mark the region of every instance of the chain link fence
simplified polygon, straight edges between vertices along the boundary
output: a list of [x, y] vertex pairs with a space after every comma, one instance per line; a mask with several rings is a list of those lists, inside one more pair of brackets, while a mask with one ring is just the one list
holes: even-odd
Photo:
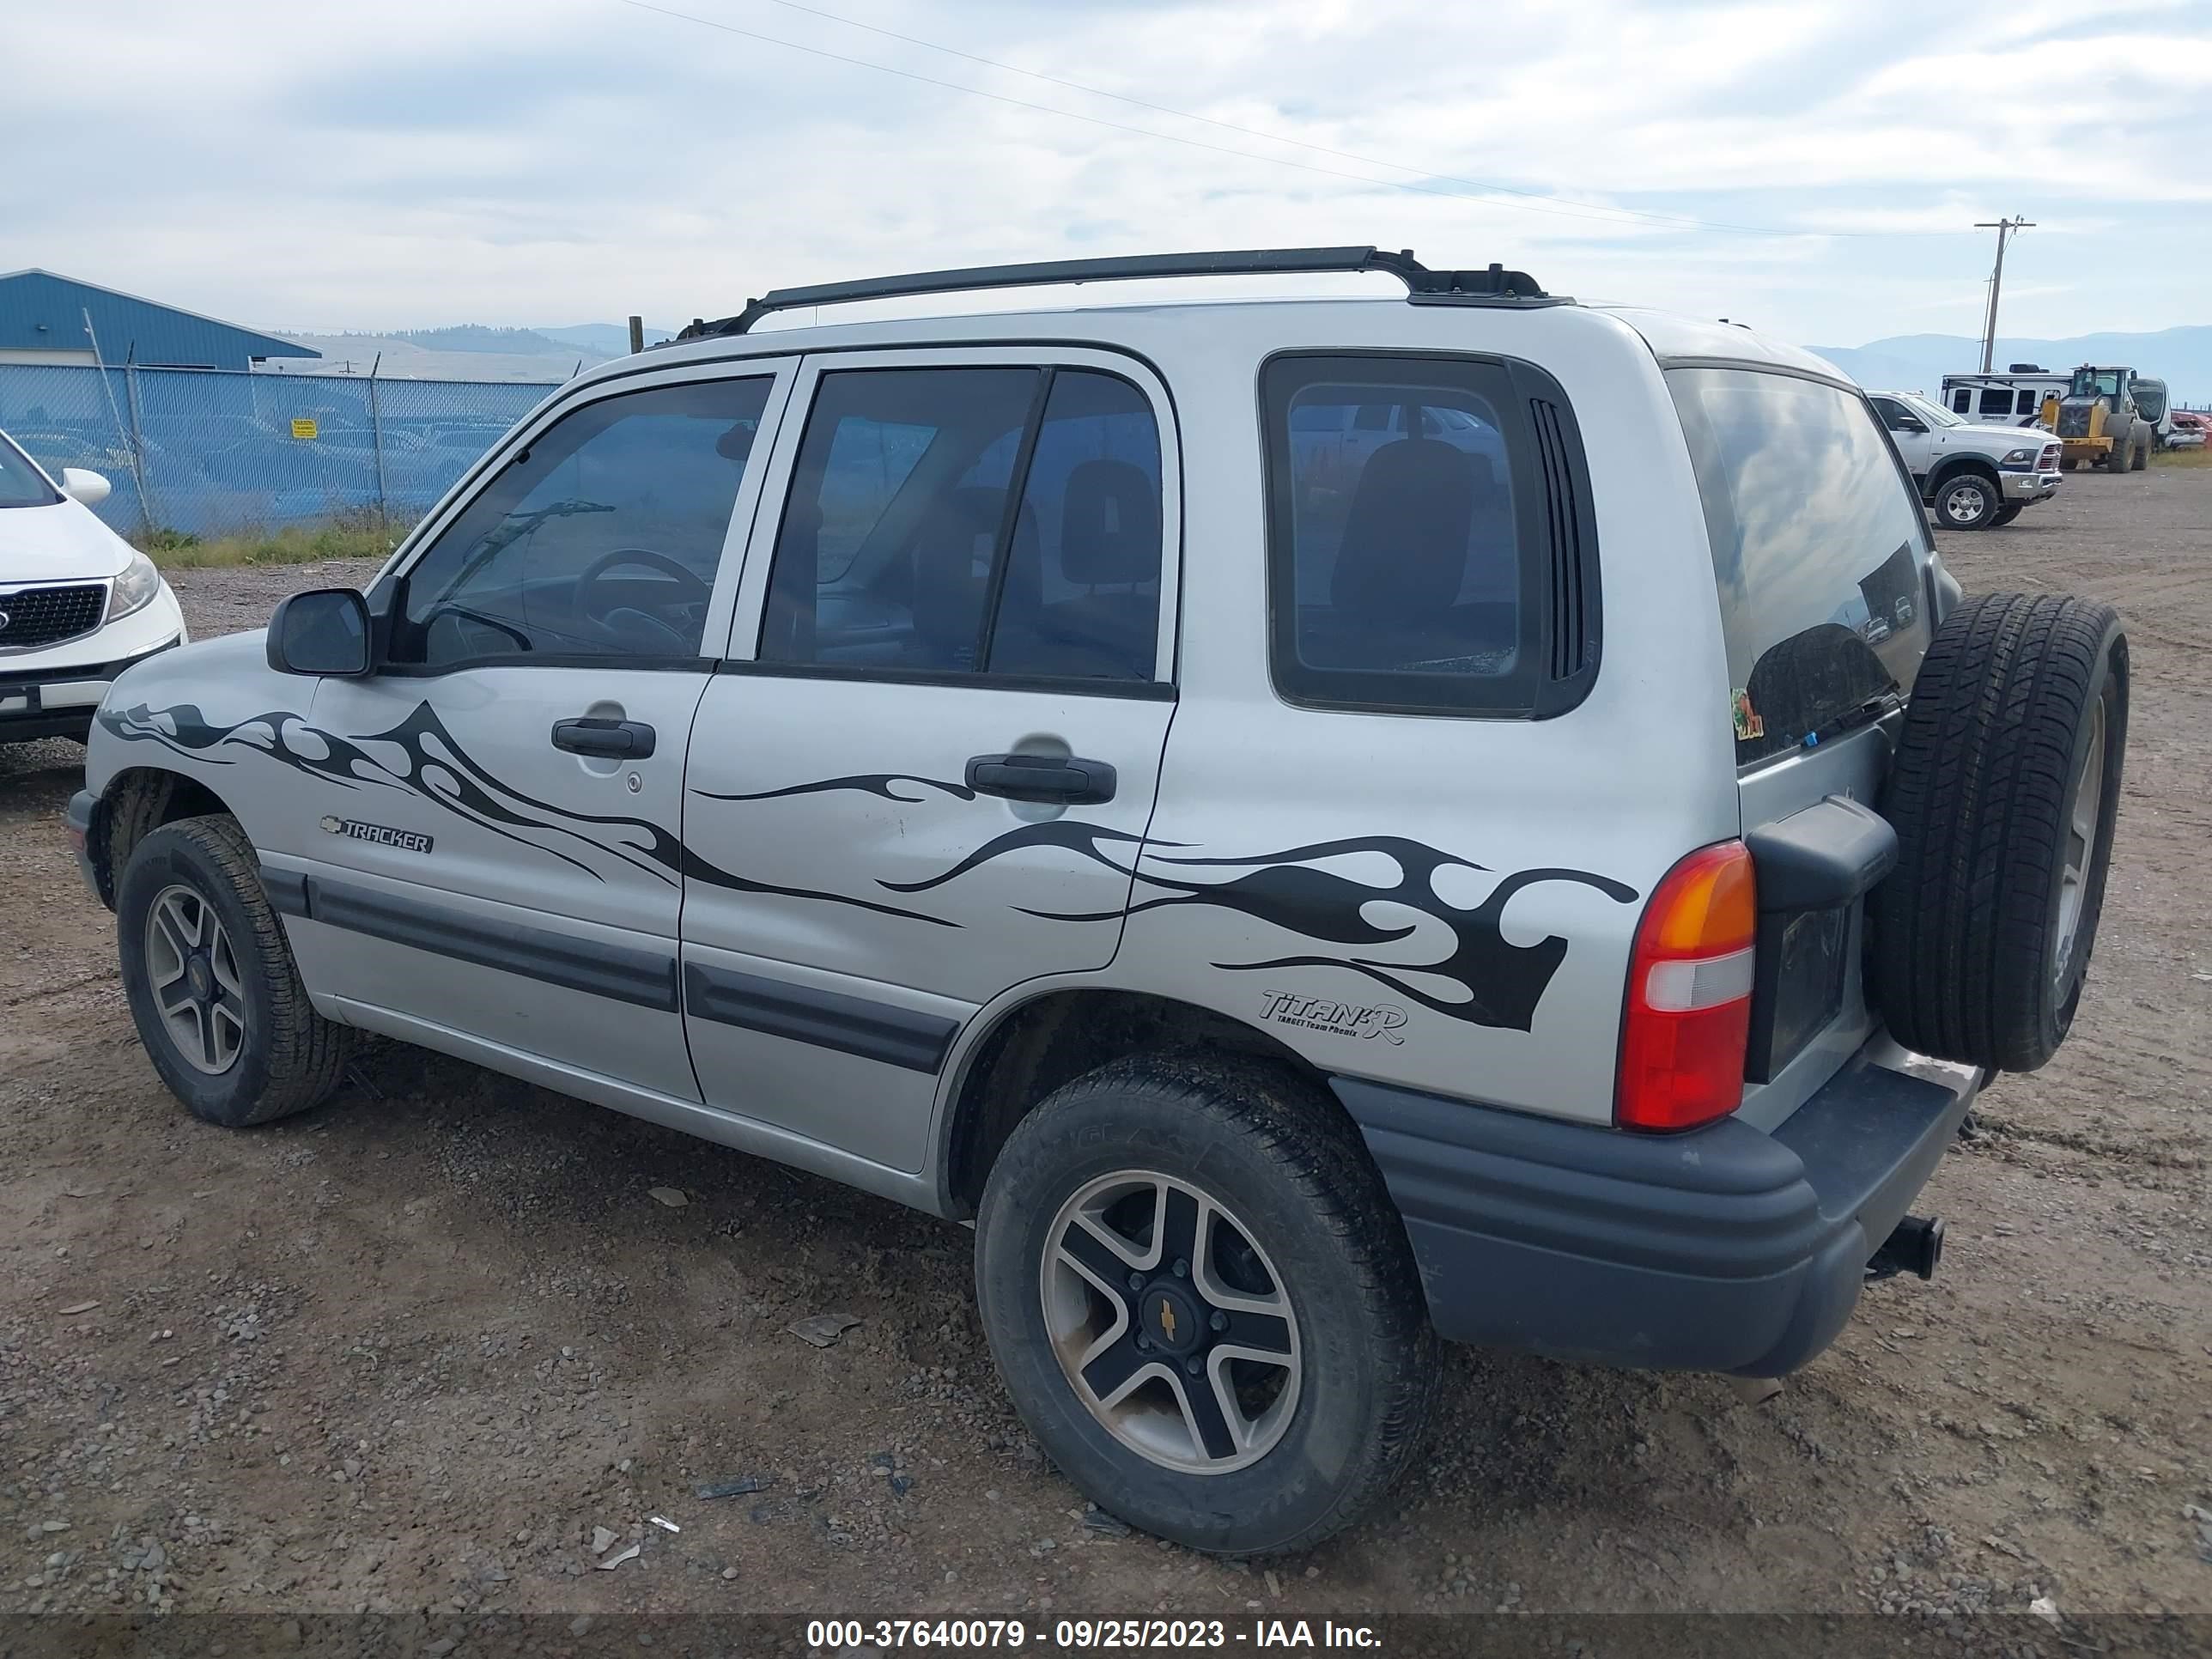
[[106, 523], [128, 537], [175, 532], [210, 538], [374, 514], [403, 526], [417, 520], [504, 433], [555, 388], [550, 384], [446, 381], [205, 370], [0, 364], [0, 428], [53, 474], [70, 465], [104, 473], [113, 492], [96, 510]]

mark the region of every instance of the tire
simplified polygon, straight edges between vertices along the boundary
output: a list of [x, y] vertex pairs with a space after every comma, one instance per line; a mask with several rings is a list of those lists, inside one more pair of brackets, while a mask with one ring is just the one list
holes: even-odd
[[1989, 527], [2003, 505], [1999, 485], [1977, 472], [1965, 471], [1950, 474], [1937, 484], [1932, 501], [1937, 523], [1943, 528], [1960, 531], [1976, 531]]
[[2104, 894], [2123, 772], [2128, 714], [2130, 655], [2118, 617], [2111, 607], [2067, 595], [1994, 594], [1967, 600], [1946, 618], [1919, 667], [1882, 804], [1900, 842], [1898, 867], [1875, 891], [1872, 907], [1875, 1001], [1893, 1035], [1906, 1047], [1944, 1059], [2008, 1072], [2030, 1072], [2049, 1061], [2070, 1028], [2088, 967]]
[[[1404, 1227], [1359, 1137], [1337, 1105], [1283, 1069], [1205, 1056], [1159, 1055], [1115, 1062], [1057, 1090], [1019, 1123], [991, 1171], [978, 1218], [977, 1292], [983, 1324], [1009, 1395], [1048, 1455], [1097, 1504], [1133, 1526], [1200, 1551], [1243, 1556], [1308, 1547], [1351, 1523], [1392, 1486], [1419, 1449], [1434, 1393], [1437, 1354]], [[1217, 1206], [1207, 1273], [1179, 1274], [1153, 1237], [1190, 1238], [1194, 1193]], [[1239, 1388], [1237, 1433], [1218, 1395], [1203, 1424], [1180, 1383], [1213, 1376], [1216, 1364]], [[1240, 1336], [1289, 1364], [1232, 1364], [1211, 1348]], [[1071, 1218], [1079, 1212], [1105, 1216], [1123, 1246], [1117, 1251]], [[1092, 1407], [1074, 1379], [1085, 1370], [1098, 1382], [1089, 1399], [1112, 1401], [1118, 1380], [1141, 1376], [1120, 1403]], [[1055, 1246], [1073, 1231], [1097, 1272], [1074, 1270]], [[1207, 1298], [1225, 1287], [1246, 1298], [1227, 1314]], [[1170, 1208], [1159, 1192], [1184, 1192]]]
[[1992, 527], [2000, 527], [2009, 525], [2019, 518], [2025, 508], [2025, 503], [2008, 503], [1998, 510], [1991, 521]]
[[336, 1090], [349, 1049], [351, 1032], [317, 1014], [307, 996], [282, 928], [260, 883], [252, 847], [238, 824], [226, 816], [179, 820], [148, 833], [135, 847], [118, 884], [117, 914], [122, 979], [138, 1035], [163, 1082], [196, 1117], [234, 1129], [263, 1124], [309, 1109]]
[[2145, 437], [2134, 449], [2130, 471], [2141, 471], [2146, 470], [2152, 447], [2152, 440]]
[[2070, 472], [2077, 470], [2079, 464], [2078, 458], [2062, 457], [2060, 465], [2062, 471]]

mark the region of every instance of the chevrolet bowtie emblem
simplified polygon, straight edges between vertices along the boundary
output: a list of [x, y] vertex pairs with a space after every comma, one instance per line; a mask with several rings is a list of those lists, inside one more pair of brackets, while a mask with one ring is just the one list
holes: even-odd
[[1176, 1338], [1176, 1320], [1172, 1304], [1164, 1299], [1159, 1305], [1158, 1317], [1162, 1330], [1166, 1337], [1171, 1341]]

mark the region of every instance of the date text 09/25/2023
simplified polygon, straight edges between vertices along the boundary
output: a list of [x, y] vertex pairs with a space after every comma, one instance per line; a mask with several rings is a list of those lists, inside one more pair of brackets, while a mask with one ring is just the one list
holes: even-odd
[[1037, 1645], [1076, 1650], [1247, 1648], [1377, 1650], [1381, 1644], [1371, 1626], [1298, 1619], [1237, 1620], [1145, 1618], [1065, 1619], [1033, 1629], [1018, 1620], [942, 1618], [904, 1620], [810, 1620], [806, 1632], [809, 1649], [833, 1650], [870, 1646], [879, 1649], [1018, 1650]]

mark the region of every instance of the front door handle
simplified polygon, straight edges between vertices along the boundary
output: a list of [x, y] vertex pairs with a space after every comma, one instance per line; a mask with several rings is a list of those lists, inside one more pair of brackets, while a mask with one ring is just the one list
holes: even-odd
[[1065, 805], [1102, 804], [1114, 799], [1117, 785], [1116, 769], [1109, 763], [1074, 757], [1025, 753], [979, 755], [968, 760], [965, 770], [965, 783], [978, 793], [1024, 801]]
[[579, 755], [599, 758], [639, 760], [653, 756], [657, 743], [654, 727], [641, 722], [593, 718], [574, 718], [555, 722], [550, 737], [554, 747]]

